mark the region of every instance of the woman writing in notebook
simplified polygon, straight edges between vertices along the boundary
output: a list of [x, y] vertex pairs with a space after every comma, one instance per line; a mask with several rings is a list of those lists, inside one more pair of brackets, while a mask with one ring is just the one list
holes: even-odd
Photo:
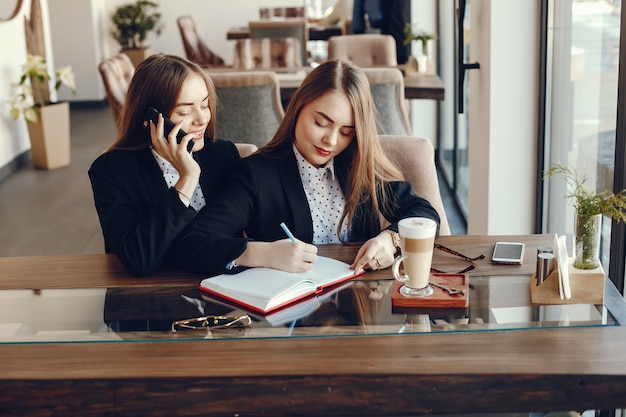
[[[138, 65], [128, 88], [115, 142], [95, 160], [89, 170], [95, 204], [104, 236], [106, 252], [115, 254], [132, 273], [139, 276], [150, 274], [163, 264], [178, 265], [168, 252], [171, 244], [199, 212], [228, 182], [239, 157], [238, 151], [232, 141], [214, 140], [216, 105], [216, 94], [212, 81], [199, 66], [177, 56], [156, 54], [150, 57]], [[156, 122], [147, 122], [144, 114], [148, 107], [158, 108]], [[169, 134], [164, 133], [164, 116], [168, 117], [176, 124]], [[187, 133], [178, 145], [176, 135], [181, 130]]]
[[[378, 141], [374, 105], [366, 77], [359, 68], [346, 61], [333, 60], [321, 64], [307, 76], [291, 100], [282, 122], [272, 140], [252, 156], [240, 161], [234, 182], [200, 214], [192, 226], [196, 233], [188, 233], [174, 250], [180, 261], [203, 273], [237, 271], [233, 266], [267, 267], [296, 272], [310, 269], [316, 258], [316, 244], [363, 243], [351, 267], [356, 270], [385, 268], [391, 265], [398, 248], [397, 222], [403, 218], [418, 216], [431, 218], [439, 223], [439, 216], [429, 202], [415, 195], [410, 184], [402, 180], [401, 174], [386, 157]], [[295, 243], [285, 238], [285, 232], [280, 225], [283, 221], [296, 238]], [[245, 230], [247, 238], [234, 238], [234, 232]]]

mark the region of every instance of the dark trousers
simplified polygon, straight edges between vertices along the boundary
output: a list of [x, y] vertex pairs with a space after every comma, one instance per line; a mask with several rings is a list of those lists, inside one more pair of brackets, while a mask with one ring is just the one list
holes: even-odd
[[405, 39], [404, 28], [406, 24], [411, 22], [411, 15], [410, 0], [385, 0], [380, 2], [382, 15], [381, 29], [381, 33], [393, 36], [396, 41], [397, 58], [399, 64], [405, 64], [411, 54], [411, 46], [403, 44]]
[[367, 25], [365, 20], [366, 14], [370, 27], [379, 29], [382, 21], [381, 6], [382, 0], [355, 0], [353, 7], [352, 33], [359, 34], [365, 33]]

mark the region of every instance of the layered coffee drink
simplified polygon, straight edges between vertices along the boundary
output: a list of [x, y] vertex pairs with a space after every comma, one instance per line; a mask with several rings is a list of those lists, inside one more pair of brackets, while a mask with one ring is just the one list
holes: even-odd
[[[428, 286], [432, 260], [434, 244], [437, 228], [437, 224], [434, 220], [426, 218], [408, 218], [399, 221], [399, 232], [401, 243], [402, 256], [399, 257], [394, 264], [394, 276], [401, 281], [405, 283], [405, 292], [411, 292], [415, 295], [428, 295], [434, 291]], [[395, 267], [401, 262], [403, 265], [404, 274], [396, 273], [397, 267]]]

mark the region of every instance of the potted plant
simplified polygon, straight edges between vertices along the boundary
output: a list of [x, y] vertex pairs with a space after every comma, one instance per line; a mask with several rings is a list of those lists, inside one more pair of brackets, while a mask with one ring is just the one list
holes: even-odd
[[432, 57], [430, 48], [431, 44], [430, 40], [436, 40], [438, 35], [426, 32], [418, 29], [409, 23], [406, 23], [404, 29], [405, 39], [403, 43], [405, 45], [409, 45], [412, 41], [417, 41], [421, 43], [421, 53], [418, 52], [417, 61], [417, 70], [422, 73], [433, 72], [432, 63]]
[[67, 66], [54, 71], [54, 78], [49, 75], [46, 60], [38, 55], [29, 55], [26, 63], [22, 68], [22, 74], [18, 83], [13, 84], [14, 91], [10, 103], [10, 114], [15, 121], [22, 115], [27, 122], [31, 144], [31, 152], [34, 166], [39, 168], [52, 169], [69, 165], [70, 155], [69, 107], [68, 102], [52, 103], [50, 99], [49, 81], [52, 81], [56, 91], [63, 85], [67, 86], [75, 95], [76, 91], [74, 76], [71, 67]]
[[115, 28], [112, 32], [113, 37], [120, 44], [122, 52], [128, 55], [136, 67], [143, 59], [151, 54], [151, 49], [145, 46], [144, 42], [148, 34], [153, 31], [159, 36], [162, 30], [161, 15], [157, 10], [158, 4], [154, 2], [146, 0], [139, 0], [134, 3], [123, 5], [116, 9], [111, 18]]
[[548, 179], [556, 175], [560, 176], [565, 179], [570, 189], [569, 193], [565, 197], [571, 201], [576, 213], [574, 242], [575, 250], [574, 267], [580, 269], [596, 269], [600, 264], [599, 255], [602, 215], [606, 216], [618, 222], [626, 222], [626, 190], [622, 190], [616, 194], [608, 191], [596, 192], [590, 190], [584, 185], [587, 179], [585, 176], [580, 176], [575, 169], [557, 162], [551, 165], [549, 169], [544, 173], [544, 179]]

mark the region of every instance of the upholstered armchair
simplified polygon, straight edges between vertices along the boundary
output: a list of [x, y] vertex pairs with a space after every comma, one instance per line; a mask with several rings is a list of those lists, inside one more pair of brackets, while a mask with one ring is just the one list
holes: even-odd
[[341, 59], [351, 61], [356, 65], [361, 67], [384, 66], [398, 66], [395, 40], [391, 35], [379, 34], [349, 34], [340, 36], [333, 36], [328, 39], [328, 59]]
[[271, 71], [207, 71], [216, 88], [218, 102], [216, 120], [216, 135], [220, 138], [231, 140], [237, 142], [251, 143], [260, 147], [266, 143], [272, 138], [284, 116], [284, 110], [281, 103], [279, 82], [275, 73]]
[[420, 137], [392, 135], [379, 135], [380, 143], [388, 157], [402, 173], [406, 181], [410, 182], [416, 194], [429, 201], [437, 211], [440, 217], [440, 235], [450, 235], [451, 233], [440, 191], [435, 161], [433, 144], [428, 140]]
[[234, 53], [233, 66], [238, 69], [253, 69], [290, 68], [300, 68], [302, 63], [301, 58], [301, 46], [299, 40], [290, 36], [289, 38], [272, 38], [240, 39], [237, 40], [234, 47]]
[[178, 18], [177, 22], [183, 43], [187, 59], [200, 65], [205, 66], [220, 66], [224, 65], [224, 60], [219, 56], [210, 50], [202, 38], [201, 32], [196, 25], [195, 21], [192, 16], [186, 15]]
[[258, 148], [255, 144], [238, 142], [234, 144], [236, 146], [241, 158], [244, 158], [250, 155], [251, 155], [258, 150]]
[[408, 110], [408, 103], [405, 98], [404, 87], [404, 78], [402, 73], [398, 68], [392, 67], [383, 67], [379, 68], [362, 68], [369, 82], [371, 91], [378, 114], [378, 134], [389, 134], [412, 135], [412, 130]]
[[113, 115], [114, 122], [117, 125], [122, 107], [124, 103], [127, 90], [135, 71], [135, 67], [130, 59], [126, 54], [121, 53], [103, 61], [98, 65], [98, 69], [103, 81], [105, 89], [107, 101]]

